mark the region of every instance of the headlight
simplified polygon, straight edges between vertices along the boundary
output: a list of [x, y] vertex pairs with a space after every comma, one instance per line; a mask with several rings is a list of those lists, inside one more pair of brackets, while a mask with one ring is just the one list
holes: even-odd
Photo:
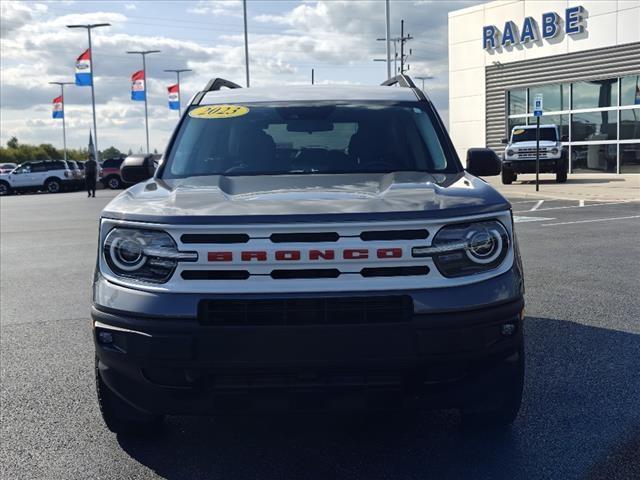
[[499, 266], [507, 254], [509, 247], [509, 235], [502, 223], [493, 220], [489, 221], [451, 225], [444, 227], [436, 234], [431, 247], [414, 247], [412, 253], [414, 257], [430, 256], [443, 276], [448, 277], [456, 277], [475, 274], [490, 270]]
[[178, 261], [197, 261], [197, 252], [179, 252], [171, 236], [162, 231], [121, 228], [114, 228], [108, 233], [103, 245], [103, 254], [108, 266], [115, 275], [153, 283], [164, 283], [170, 278], [177, 265]]
[[558, 148], [552, 148], [550, 151], [552, 155], [557, 155], [559, 151]]
[[506, 152], [507, 156], [514, 156], [516, 152], [513, 150], [512, 149], [508, 149]]

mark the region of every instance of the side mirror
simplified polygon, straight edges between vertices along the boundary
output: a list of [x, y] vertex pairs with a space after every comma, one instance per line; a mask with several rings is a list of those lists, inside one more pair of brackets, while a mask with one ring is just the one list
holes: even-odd
[[560, 140], [562, 141], [560, 142], [567, 142], [569, 139], [568, 135], [562, 135]]
[[478, 177], [495, 176], [500, 174], [502, 165], [500, 159], [493, 150], [486, 148], [472, 148], [467, 151], [467, 171], [473, 175]]
[[125, 159], [121, 165], [120, 170], [121, 175], [124, 182], [132, 184], [138, 183], [147, 180], [153, 176], [155, 171], [152, 155], [131, 155]]
[[506, 138], [502, 138], [501, 141], [502, 144], [508, 144], [509, 142], [508, 138], [504, 137]]

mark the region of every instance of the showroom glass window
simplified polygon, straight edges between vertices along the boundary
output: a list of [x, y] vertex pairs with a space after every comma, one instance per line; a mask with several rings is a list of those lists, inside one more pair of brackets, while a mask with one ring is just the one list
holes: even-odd
[[527, 99], [526, 101], [527, 89], [515, 89], [510, 91], [509, 92], [509, 115], [527, 114]]
[[618, 103], [618, 81], [615, 79], [609, 79], [573, 82], [572, 87], [572, 110], [583, 109], [615, 107]]
[[623, 106], [636, 105], [640, 108], [640, 74], [621, 78], [620, 83], [621, 96], [620, 105]]
[[640, 173], [640, 143], [621, 143], [619, 147], [620, 159], [620, 173]]
[[529, 88], [529, 112], [533, 112], [534, 106], [535, 96], [539, 94], [543, 95], [545, 111], [556, 111], [569, 110], [570, 106], [569, 99], [570, 86], [567, 84], [554, 84], [550, 85], [541, 85]]
[[[541, 120], [541, 124], [553, 124], [558, 126], [562, 136], [569, 139], [562, 143], [569, 148], [570, 172], [583, 172], [640, 173], [640, 73], [617, 78], [612, 78], [581, 80], [571, 83], [530, 86], [526, 89], [520, 88], [508, 91], [508, 116], [506, 124], [510, 132], [513, 126], [526, 124], [535, 125], [536, 121], [533, 115], [533, 100], [538, 93], [544, 96], [544, 114]], [[524, 108], [522, 101], [526, 101]]]

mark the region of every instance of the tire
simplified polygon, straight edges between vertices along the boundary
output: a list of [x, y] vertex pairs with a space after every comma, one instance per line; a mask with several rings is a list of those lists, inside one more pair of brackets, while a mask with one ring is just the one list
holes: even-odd
[[45, 181], [44, 188], [48, 193], [58, 193], [63, 190], [62, 189], [62, 185], [61, 181], [55, 178], [52, 178]]
[[106, 385], [101, 377], [99, 370], [97, 356], [95, 362], [95, 372], [96, 390], [99, 407], [104, 423], [111, 432], [118, 434], [143, 435], [149, 434], [157, 432], [162, 427], [163, 415], [153, 415], [142, 412], [135, 409], [120, 398]]
[[561, 161], [556, 172], [556, 182], [559, 183], [565, 183], [567, 180], [568, 168], [566, 155], [563, 153]]
[[519, 352], [519, 359], [515, 369], [514, 375], [504, 385], [504, 390], [501, 401], [497, 407], [480, 410], [465, 410], [461, 411], [463, 425], [473, 428], [477, 427], [500, 428], [505, 428], [511, 425], [516, 418], [520, 409], [522, 399], [524, 380], [524, 364], [525, 362], [524, 349], [522, 346]]
[[567, 173], [565, 170], [564, 172], [560, 172], [556, 173], [556, 182], [559, 183], [565, 183], [567, 180]]
[[107, 187], [113, 190], [114, 190], [122, 188], [122, 182], [120, 178], [114, 175], [107, 178], [105, 183]]
[[11, 187], [8, 183], [4, 181], [0, 181], [0, 196], [4, 196], [12, 194], [11, 193]]
[[512, 183], [517, 177], [515, 173], [510, 170], [506, 169], [503, 168], [501, 173], [502, 183], [506, 185], [508, 185]]

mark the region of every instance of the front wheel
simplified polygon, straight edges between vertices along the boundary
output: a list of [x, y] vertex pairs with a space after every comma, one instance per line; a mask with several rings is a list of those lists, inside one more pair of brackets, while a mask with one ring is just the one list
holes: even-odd
[[565, 171], [561, 172], [557, 172], [556, 175], [556, 182], [559, 183], [565, 183], [567, 180], [567, 172]]
[[501, 173], [502, 183], [506, 185], [510, 184], [514, 181], [516, 180], [517, 176], [513, 171], [503, 168]]
[[57, 193], [61, 191], [62, 186], [59, 180], [55, 179], [50, 179], [46, 181], [44, 186], [45, 190], [49, 193]]
[[6, 182], [2, 181], [0, 181], [0, 196], [3, 196], [11, 194], [11, 189], [10, 185]]
[[109, 188], [114, 190], [118, 189], [122, 187], [122, 183], [120, 179], [116, 176], [113, 176], [109, 177], [106, 183]]
[[510, 426], [516, 418], [520, 409], [523, 393], [525, 364], [524, 349], [522, 346], [519, 351], [517, 363], [514, 367], [514, 372], [502, 386], [501, 393], [501, 400], [498, 404], [491, 408], [479, 409], [470, 409], [461, 411], [463, 424], [468, 426], [475, 427], [477, 426], [486, 427], [502, 428]]
[[162, 426], [163, 416], [157, 415], [146, 414], [135, 409], [120, 398], [107, 386], [101, 377], [99, 370], [99, 362], [96, 357], [95, 364], [95, 375], [97, 399], [102, 417], [105, 424], [110, 431], [119, 434], [134, 434], [142, 435], [152, 433], [158, 430]]

